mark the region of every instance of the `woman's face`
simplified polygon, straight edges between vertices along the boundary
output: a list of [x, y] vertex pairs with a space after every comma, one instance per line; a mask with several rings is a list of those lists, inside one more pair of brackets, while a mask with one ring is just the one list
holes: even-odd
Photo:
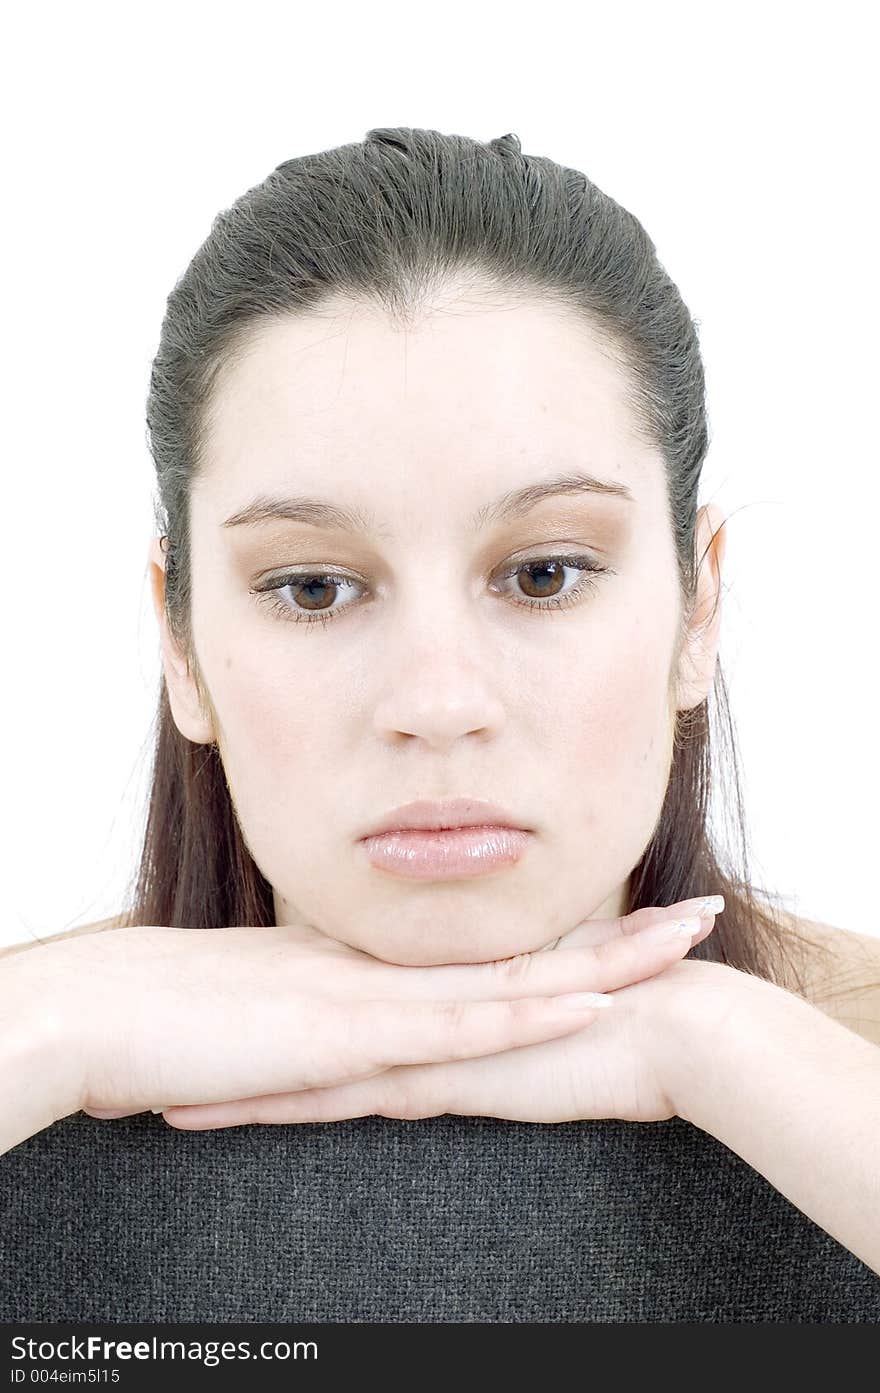
[[[161, 551], [153, 539], [151, 572], [172, 712], [190, 740], [216, 740], [243, 837], [274, 892], [277, 923], [308, 924], [383, 960], [408, 965], [478, 962], [539, 949], [584, 919], [624, 913], [628, 878], [652, 837], [670, 774], [674, 709], [697, 704], [711, 687], [718, 623], [677, 655], [680, 601], [661, 456], [636, 438], [621, 371], [581, 322], [545, 307], [447, 300], [412, 329], [396, 329], [379, 313], [339, 301], [318, 315], [265, 322], [221, 380], [208, 423], [206, 464], [191, 493], [194, 646], [211, 709], [205, 712], [163, 622]], [[377, 820], [412, 799], [477, 798], [497, 803], [531, 833], [520, 859], [473, 877], [409, 879], [372, 864], [359, 841]], [[370, 530], [281, 518], [231, 523], [233, 516], [266, 499], [315, 499], [362, 515]], [[515, 492], [572, 475], [590, 475], [615, 489], [534, 493], [505, 517], [501, 504]], [[714, 603], [720, 549], [702, 568], [705, 599]], [[608, 569], [598, 575], [547, 560], [560, 553]], [[271, 593], [252, 593], [292, 571], [302, 572]], [[697, 555], [709, 541], [711, 519], [702, 514]]]

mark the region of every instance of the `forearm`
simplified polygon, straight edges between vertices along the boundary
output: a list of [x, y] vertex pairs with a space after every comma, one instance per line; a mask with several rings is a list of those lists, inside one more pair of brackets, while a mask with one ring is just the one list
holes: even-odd
[[80, 1107], [76, 1091], [68, 1074], [63, 1027], [52, 997], [46, 993], [47, 979], [44, 963], [37, 954], [12, 955], [0, 962], [0, 1155]]
[[672, 1096], [678, 1114], [710, 1134], [741, 1157], [810, 1218], [880, 1275], [880, 1048], [854, 1034], [799, 997], [756, 978], [733, 971], [730, 1002], [717, 1029], [704, 1034], [702, 1048], [693, 1031], [680, 1031]]

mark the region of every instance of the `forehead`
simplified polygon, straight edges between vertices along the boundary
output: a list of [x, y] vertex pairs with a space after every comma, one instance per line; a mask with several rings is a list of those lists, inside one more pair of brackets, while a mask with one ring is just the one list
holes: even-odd
[[308, 315], [265, 318], [250, 331], [219, 376], [205, 423], [204, 469], [197, 486], [218, 510], [231, 511], [256, 489], [343, 493], [347, 501], [365, 501], [378, 491], [424, 507], [426, 481], [433, 500], [452, 492], [470, 509], [516, 484], [576, 467], [627, 485], [647, 505], [662, 479], [658, 452], [642, 438], [628, 395], [630, 381], [625, 366], [608, 343], [587, 323], [553, 304], [484, 302], [458, 298], [436, 303], [403, 328], [377, 308], [335, 301]]

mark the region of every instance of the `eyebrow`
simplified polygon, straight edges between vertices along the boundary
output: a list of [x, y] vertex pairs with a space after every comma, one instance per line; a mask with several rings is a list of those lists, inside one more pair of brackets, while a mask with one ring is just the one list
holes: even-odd
[[[261, 495], [222, 522], [224, 527], [251, 526], [278, 519], [373, 536], [388, 535], [377, 523], [374, 516], [362, 509], [334, 504], [316, 498]], [[636, 501], [627, 485], [598, 478], [588, 473], [573, 472], [563, 474], [507, 492], [493, 502], [482, 506], [469, 520], [469, 528], [474, 534], [489, 526], [516, 520], [546, 499], [560, 495], [591, 494]]]

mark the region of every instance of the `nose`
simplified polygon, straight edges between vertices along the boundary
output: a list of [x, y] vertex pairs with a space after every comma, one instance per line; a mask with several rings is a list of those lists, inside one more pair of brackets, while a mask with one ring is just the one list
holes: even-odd
[[436, 603], [429, 606], [430, 613], [422, 606], [420, 618], [412, 613], [385, 648], [385, 657], [378, 657], [381, 687], [374, 709], [374, 729], [382, 739], [417, 738], [433, 748], [446, 749], [465, 734], [489, 738], [501, 729], [506, 714], [498, 681], [498, 662], [488, 650], [488, 635], [464, 600], [459, 606], [452, 600], [441, 617]]

